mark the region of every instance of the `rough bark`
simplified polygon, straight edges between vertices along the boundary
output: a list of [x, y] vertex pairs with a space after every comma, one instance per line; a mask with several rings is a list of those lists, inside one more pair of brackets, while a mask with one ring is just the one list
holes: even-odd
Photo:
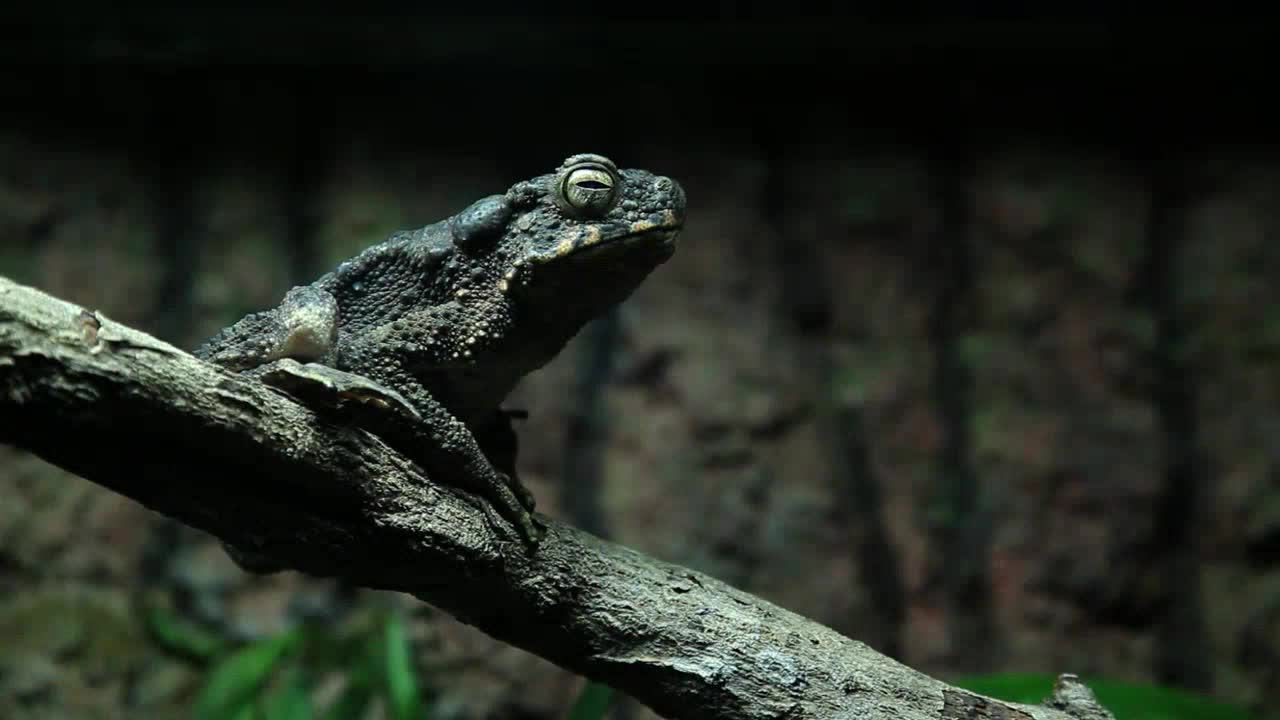
[[279, 392], [196, 359], [180, 349], [92, 312], [0, 277], [0, 440], [27, 449], [61, 467], [231, 543], [267, 554], [292, 569], [318, 576], [340, 576], [367, 587], [408, 592], [497, 638], [624, 691], [672, 719], [716, 720], [878, 718], [1026, 718], [1107, 717], [1083, 685], [1064, 675], [1054, 696], [1042, 706], [1008, 704], [949, 687], [831, 630], [700, 573], [657, 560], [546, 518], [549, 533], [532, 556], [475, 499], [430, 479], [372, 434], [325, 420]]

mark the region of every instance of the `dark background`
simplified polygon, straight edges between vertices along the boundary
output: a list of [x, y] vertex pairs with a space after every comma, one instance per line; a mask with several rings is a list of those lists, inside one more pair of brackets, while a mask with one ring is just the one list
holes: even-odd
[[[1274, 696], [1280, 658], [1274, 551], [1280, 543], [1276, 293], [1277, 171], [1268, 23], [1130, 13], [1105, 20], [1086, 6], [1035, 15], [988, 3], [966, 18], [930, 10], [755, 3], [619, 5], [606, 18], [566, 5], [485, 4], [483, 17], [468, 6], [358, 9], [73, 7], [42, 4], [6, 10], [0, 139], [0, 271], [188, 346], [395, 229], [424, 225], [585, 150], [680, 179], [691, 201], [684, 247], [623, 309], [589, 328], [560, 359], [516, 393], [533, 415], [522, 429], [523, 469], [546, 511], [671, 560], [700, 567], [938, 675], [1001, 670], [1067, 671], [1184, 686], [1260, 708]], [[254, 635], [288, 624], [285, 597], [343, 592], [298, 578], [253, 580], [228, 567], [212, 542], [11, 451], [0, 471], [13, 511], [0, 517], [6, 614], [86, 592], [131, 628], [130, 600], [143, 590], [174, 595], [200, 621]], [[420, 630], [438, 640], [424, 655], [469, 659], [456, 674], [432, 677], [462, 717], [559, 717], [579, 681], [439, 617]], [[173, 669], [135, 647], [128, 681], [49, 680], [39, 702], [137, 708], [136, 678]], [[193, 670], [154, 705], [179, 709], [196, 682]], [[62, 657], [63, 672], [82, 672], [85, 659]]]

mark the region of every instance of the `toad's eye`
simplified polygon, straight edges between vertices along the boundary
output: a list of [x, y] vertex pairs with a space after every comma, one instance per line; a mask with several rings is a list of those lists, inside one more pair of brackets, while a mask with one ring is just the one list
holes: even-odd
[[613, 206], [616, 199], [617, 182], [614, 176], [607, 168], [595, 163], [584, 163], [570, 168], [561, 175], [561, 181], [557, 190], [562, 207], [578, 216], [602, 216]]

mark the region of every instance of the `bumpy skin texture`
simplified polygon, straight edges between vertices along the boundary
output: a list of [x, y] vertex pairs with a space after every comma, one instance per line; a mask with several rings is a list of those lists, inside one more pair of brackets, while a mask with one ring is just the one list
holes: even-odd
[[[501, 402], [523, 376], [549, 362], [588, 321], [625, 299], [651, 271], [670, 257], [684, 220], [685, 195], [676, 181], [641, 170], [621, 170], [601, 155], [578, 155], [568, 158], [556, 172], [517, 183], [504, 194], [483, 198], [453, 217], [417, 230], [395, 233], [309, 285], [292, 288], [278, 307], [249, 315], [213, 336], [194, 352], [200, 358], [271, 381], [290, 374], [293, 388], [312, 383], [355, 393], [383, 387], [409, 404], [418, 416], [411, 455], [435, 477], [483, 496], [534, 545], [541, 535], [532, 518], [533, 498], [515, 477], [515, 436]], [[280, 368], [285, 358], [304, 363], [304, 371]]]

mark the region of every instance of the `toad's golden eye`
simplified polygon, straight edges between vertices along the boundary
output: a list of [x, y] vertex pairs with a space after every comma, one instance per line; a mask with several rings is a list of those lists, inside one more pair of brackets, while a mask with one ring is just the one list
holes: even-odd
[[571, 166], [561, 173], [557, 193], [561, 206], [575, 215], [584, 216], [602, 216], [613, 206], [617, 195], [617, 180], [608, 167], [599, 163], [589, 162]]

